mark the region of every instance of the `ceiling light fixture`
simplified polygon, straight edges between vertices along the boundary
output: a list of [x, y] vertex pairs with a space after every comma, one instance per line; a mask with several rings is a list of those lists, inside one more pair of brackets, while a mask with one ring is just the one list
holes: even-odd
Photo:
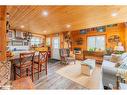
[[48, 31], [45, 30], [42, 32], [46, 33]]
[[19, 27], [23, 28], [26, 26], [22, 25]]
[[43, 11], [42, 14], [44, 16], [48, 16], [48, 11]]
[[72, 26], [69, 24], [67, 24], [66, 27], [69, 28]]
[[111, 14], [113, 18], [114, 17], [118, 15], [119, 14], [115, 12]]

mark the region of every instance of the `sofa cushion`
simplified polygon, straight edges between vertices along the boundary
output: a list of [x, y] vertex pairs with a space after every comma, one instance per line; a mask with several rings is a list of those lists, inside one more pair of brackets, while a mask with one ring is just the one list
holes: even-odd
[[103, 60], [102, 68], [104, 73], [108, 73], [112, 75], [115, 75], [117, 71], [117, 68], [114, 66], [117, 64], [109, 61]]
[[127, 62], [127, 53], [123, 53], [122, 55], [112, 54], [111, 60], [110, 61], [117, 64], [114, 65], [117, 67], [118, 67], [122, 64], [126, 62]]
[[120, 58], [122, 60], [127, 57], [127, 53], [123, 53]]

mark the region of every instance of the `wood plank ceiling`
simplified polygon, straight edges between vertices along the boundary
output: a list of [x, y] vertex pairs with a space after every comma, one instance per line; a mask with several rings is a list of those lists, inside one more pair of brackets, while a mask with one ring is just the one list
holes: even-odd
[[[47, 34], [55, 33], [65, 31], [70, 31], [87, 28], [99, 26], [116, 23], [125, 22], [127, 21], [127, 6], [7, 6], [7, 10], [10, 14], [10, 20], [11, 28], [13, 29], [17, 29], [25, 31], [29, 31], [33, 33], [44, 34], [46, 35]], [[47, 11], [48, 12], [48, 16], [41, 15], [43, 11]], [[119, 15], [115, 16], [116, 17], [111, 16], [113, 12], [117, 13]], [[67, 29], [66, 25], [69, 24], [72, 26], [68, 28]], [[20, 28], [23, 24], [24, 28]]]

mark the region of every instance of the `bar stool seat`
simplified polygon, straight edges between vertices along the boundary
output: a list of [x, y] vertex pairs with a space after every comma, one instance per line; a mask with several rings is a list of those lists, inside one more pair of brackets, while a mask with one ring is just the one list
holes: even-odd
[[21, 65], [21, 66], [19, 65], [21, 64], [17, 64], [14, 66], [21, 68], [19, 67], [24, 67], [28, 67], [32, 65], [32, 61], [28, 61], [22, 64]]
[[31, 77], [23, 77], [25, 78], [21, 78], [12, 82], [12, 89], [34, 89], [34, 85], [31, 79], [29, 78]]

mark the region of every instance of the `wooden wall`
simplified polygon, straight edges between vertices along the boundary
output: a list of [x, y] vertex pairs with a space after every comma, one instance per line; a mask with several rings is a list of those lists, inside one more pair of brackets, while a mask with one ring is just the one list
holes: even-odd
[[1, 50], [0, 55], [0, 61], [2, 61], [6, 60], [6, 7], [5, 6], [1, 6], [0, 9], [0, 52]]
[[[72, 46], [72, 50], [75, 48], [81, 48], [82, 50], [86, 50], [87, 48], [87, 37], [91, 36], [100, 35], [105, 35], [106, 37], [106, 48], [110, 48], [110, 47], [114, 48], [114, 44], [113, 46], [112, 44], [108, 42], [108, 38], [113, 35], [118, 35], [120, 38], [120, 40], [125, 48], [126, 52], [127, 50], [127, 25], [126, 27], [124, 23], [120, 23], [116, 26], [112, 27], [106, 27], [106, 32], [103, 32], [91, 31], [86, 34], [80, 34], [79, 31], [81, 30], [71, 31]], [[60, 34], [59, 32], [60, 41], [61, 45], [60, 43], [60, 48], [62, 48], [66, 47], [65, 44], [64, 38], [63, 37], [64, 33], [62, 31]], [[75, 41], [79, 38], [82, 38], [83, 40], [83, 44], [81, 45], [77, 45]], [[56, 34], [49, 34], [51, 35], [47, 35], [46, 37], [50, 37], [51, 39], [51, 43], [50, 47], [52, 48], [52, 37], [56, 36], [54, 35]]]
[[[125, 46], [125, 26], [122, 22], [121, 24], [119, 24], [116, 26], [112, 27], [108, 27], [106, 28], [106, 32], [100, 33], [102, 32], [92, 31], [91, 31], [86, 34], [80, 34], [79, 31], [80, 30], [74, 31], [71, 32], [72, 40], [72, 49], [77, 48], [81, 48], [82, 50], [86, 50], [87, 48], [87, 37], [97, 35], [105, 35], [106, 37], [106, 46], [107, 48], [111, 47], [115, 47], [108, 42], [108, 38], [112, 35], [119, 35], [120, 37], [120, 39], [124, 46]], [[83, 44], [82, 45], [78, 45], [74, 42], [79, 38], [82, 38], [83, 40]], [[127, 42], [127, 39], [126, 40]]]
[[125, 26], [125, 49], [127, 52], [127, 26]]

